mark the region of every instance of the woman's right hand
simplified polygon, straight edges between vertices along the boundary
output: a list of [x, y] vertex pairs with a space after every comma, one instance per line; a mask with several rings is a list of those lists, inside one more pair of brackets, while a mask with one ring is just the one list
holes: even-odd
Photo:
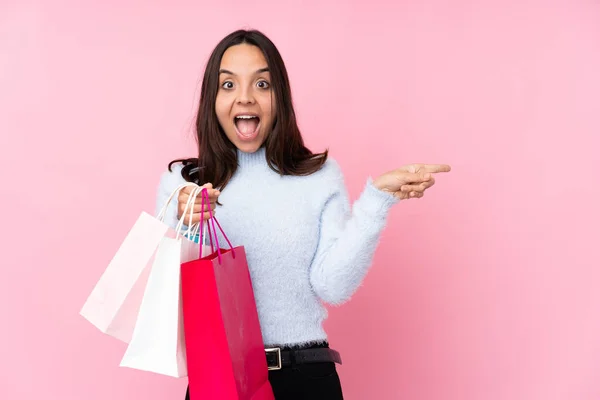
[[[200, 222], [201, 218], [208, 220], [211, 216], [211, 211], [214, 216], [216, 203], [220, 194], [218, 190], [213, 188], [212, 183], [208, 183], [200, 187], [208, 189], [209, 203], [204, 205], [204, 210], [202, 210], [202, 196], [200, 192], [197, 197], [196, 197], [192, 212], [192, 224]], [[195, 187], [188, 186], [180, 190], [178, 197], [178, 211], [177, 218], [181, 219], [189, 198]], [[189, 226], [189, 207], [183, 223]]]

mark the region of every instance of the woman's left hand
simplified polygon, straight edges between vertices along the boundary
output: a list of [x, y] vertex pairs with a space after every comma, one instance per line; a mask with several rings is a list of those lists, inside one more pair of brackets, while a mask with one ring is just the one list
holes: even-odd
[[435, 183], [434, 174], [445, 172], [449, 172], [451, 169], [449, 165], [441, 164], [410, 164], [384, 174], [377, 178], [373, 183], [375, 187], [383, 191], [388, 192], [400, 199], [421, 198], [426, 190]]

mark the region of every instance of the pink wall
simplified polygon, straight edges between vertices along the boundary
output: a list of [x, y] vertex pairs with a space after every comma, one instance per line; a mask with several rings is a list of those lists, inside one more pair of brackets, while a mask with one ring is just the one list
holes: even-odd
[[423, 200], [403, 203], [394, 208], [371, 274], [352, 302], [332, 311], [328, 326], [333, 345], [343, 353], [346, 363], [340, 370], [348, 399], [491, 400], [600, 400], [600, 247], [599, 243], [600, 205], [600, 4], [590, 1], [406, 1], [306, 2], [296, 8], [277, 1], [145, 2], [3, 1], [0, 6], [0, 134], [3, 222], [0, 288], [0, 399], [182, 399], [186, 382], [117, 367], [125, 346], [99, 333], [77, 313], [140, 210], [152, 210], [157, 177], [171, 158], [193, 153], [189, 134], [202, 67], [212, 46], [229, 31], [242, 26], [258, 27], [274, 39], [289, 66], [298, 113], [307, 141], [316, 151], [328, 145], [345, 170], [353, 198], [367, 177], [408, 162], [447, 162], [454, 167]]

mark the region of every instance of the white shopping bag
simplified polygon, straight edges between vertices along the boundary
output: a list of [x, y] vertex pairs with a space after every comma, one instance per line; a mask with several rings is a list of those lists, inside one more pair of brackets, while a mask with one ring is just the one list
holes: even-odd
[[159, 245], [145, 290], [132, 338], [121, 361], [120, 366], [158, 373], [175, 377], [183, 377], [187, 375], [181, 303], [180, 278], [180, 263], [197, 259], [199, 250], [197, 244], [185, 238], [180, 237], [174, 238], [164, 237]]
[[[182, 263], [198, 259], [200, 250], [198, 243], [179, 234], [184, 220], [180, 220], [175, 233], [175, 237], [163, 237], [158, 247], [147, 283], [132, 338], [119, 366], [157, 373], [178, 378], [187, 376], [187, 368], [181, 298], [180, 268]], [[199, 187], [192, 192], [189, 201], [193, 204], [200, 191]]]
[[101, 331], [126, 343], [130, 342], [143, 295], [148, 268], [159, 245], [166, 236], [174, 230], [163, 222], [167, 207], [174, 196], [183, 188], [187, 186], [199, 186], [193, 183], [186, 183], [181, 185], [173, 191], [156, 218], [145, 212], [142, 212], [92, 291], [79, 313]]

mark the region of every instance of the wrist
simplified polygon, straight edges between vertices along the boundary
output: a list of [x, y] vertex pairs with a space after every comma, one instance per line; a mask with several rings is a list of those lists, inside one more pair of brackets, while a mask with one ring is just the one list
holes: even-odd
[[371, 182], [373, 187], [381, 191], [387, 191], [381, 181], [380, 178], [377, 178]]
[[379, 178], [375, 179], [369, 178], [367, 181], [367, 186], [371, 188], [371, 192], [372, 191], [379, 194], [379, 197], [388, 198], [393, 198], [397, 200], [397, 196], [396, 196], [395, 192], [391, 191]]
[[383, 185], [382, 186], [379, 178], [375, 179], [371, 182], [371, 183], [375, 189], [380, 190], [384, 190]]

